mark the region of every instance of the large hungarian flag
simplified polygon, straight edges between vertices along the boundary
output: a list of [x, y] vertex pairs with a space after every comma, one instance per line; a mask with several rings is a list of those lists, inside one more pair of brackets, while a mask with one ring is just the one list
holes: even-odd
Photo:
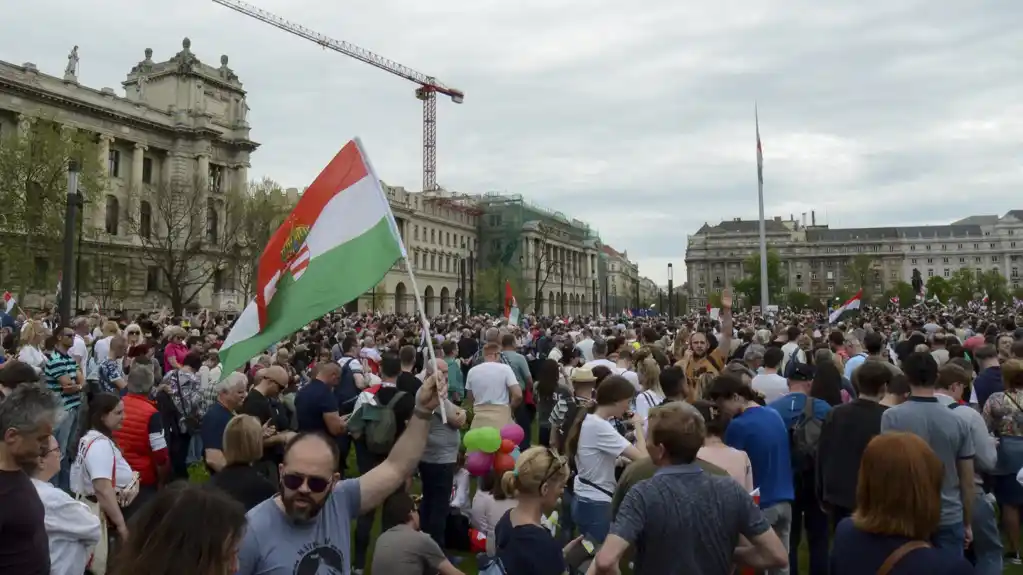
[[860, 289], [853, 297], [846, 301], [843, 305], [831, 312], [829, 319], [829, 323], [836, 323], [843, 316], [859, 310], [861, 305], [862, 289]]
[[356, 140], [346, 144], [301, 196], [295, 208], [270, 239], [259, 261], [255, 299], [246, 307], [229, 333], [220, 351], [224, 374], [229, 373], [273, 344], [297, 331], [309, 322], [357, 298], [378, 283], [395, 262], [404, 255], [396, 225], [384, 193], [367, 157]]

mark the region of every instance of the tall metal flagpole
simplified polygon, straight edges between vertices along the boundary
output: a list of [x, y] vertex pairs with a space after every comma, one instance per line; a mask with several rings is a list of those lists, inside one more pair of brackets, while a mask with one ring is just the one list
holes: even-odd
[[761, 288], [760, 301], [761, 313], [766, 315], [769, 297], [768, 282], [768, 263], [766, 241], [766, 231], [763, 186], [763, 157], [759, 129], [758, 109], [755, 103], [756, 142], [757, 146], [757, 164], [758, 186], [759, 214], [760, 271], [760, 280]]

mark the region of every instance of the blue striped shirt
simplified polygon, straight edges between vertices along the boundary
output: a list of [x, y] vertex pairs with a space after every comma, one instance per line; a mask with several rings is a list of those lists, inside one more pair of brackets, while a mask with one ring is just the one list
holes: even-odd
[[67, 354], [55, 350], [49, 357], [44, 368], [44, 375], [48, 389], [61, 397], [64, 409], [70, 410], [81, 405], [81, 393], [63, 393], [59, 379], [64, 376], [68, 376], [75, 382], [78, 366], [74, 358]]

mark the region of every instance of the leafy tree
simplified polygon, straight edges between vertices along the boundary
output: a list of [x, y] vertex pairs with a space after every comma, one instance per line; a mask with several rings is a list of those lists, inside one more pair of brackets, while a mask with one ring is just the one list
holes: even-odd
[[707, 300], [711, 308], [718, 308], [722, 307], [722, 291], [714, 291], [708, 293]]
[[974, 294], [978, 291], [978, 286], [973, 272], [968, 267], [954, 271], [949, 280], [950, 295], [958, 304], [963, 305], [974, 299]]
[[1007, 284], [1007, 279], [997, 270], [993, 269], [982, 273], [976, 278], [977, 287], [977, 291], [982, 294], [986, 293], [992, 303], [1002, 303], [1008, 301], [1010, 297]]
[[254, 297], [257, 282], [258, 264], [263, 251], [273, 235], [294, 207], [294, 203], [288, 199], [286, 192], [278, 183], [269, 178], [264, 178], [260, 181], [251, 183], [246, 191], [240, 197], [240, 220], [238, 240], [232, 248], [232, 255], [237, 273], [238, 287], [247, 302]]
[[[893, 287], [888, 289], [885, 293], [886, 298], [889, 300], [894, 297], [899, 297], [899, 307], [903, 309], [911, 307], [916, 303], [916, 293], [911, 284], [904, 281], [898, 281]], [[887, 300], [884, 304], [887, 305]]]
[[[244, 193], [236, 188], [222, 192], [207, 191], [205, 182], [198, 178], [193, 182], [182, 184], [175, 182], [153, 186], [150, 190], [131, 190], [131, 204], [139, 208], [127, 212], [127, 225], [130, 236], [138, 238], [139, 246], [133, 251], [138, 267], [157, 272], [159, 279], [153, 290], [167, 298], [174, 313], [179, 315], [188, 307], [194, 306], [201, 291], [215, 283], [218, 278], [225, 283], [235, 271], [229, 266], [235, 262], [245, 211]], [[148, 212], [142, 209], [143, 201], [149, 206]]]
[[940, 276], [932, 276], [926, 281], [927, 299], [936, 297], [943, 303], [948, 303], [950, 297], [952, 293], [952, 287], [951, 282]]
[[800, 291], [790, 291], [787, 295], [787, 305], [796, 310], [803, 310], [808, 308], [813, 304], [813, 299], [810, 295]]
[[875, 261], [873, 257], [868, 254], [857, 254], [850, 259], [848, 265], [851, 280], [850, 285], [854, 290], [863, 289], [863, 298], [867, 299], [872, 295], [875, 275], [874, 265]]
[[[505, 281], [510, 282], [513, 294], [520, 309], [524, 313], [526, 309], [527, 300], [523, 298], [521, 271], [516, 267], [509, 265], [499, 265], [488, 267], [475, 273], [475, 300], [477, 310], [486, 311], [500, 315], [504, 310]], [[542, 314], [546, 314], [547, 302], [541, 297], [541, 302], [544, 307]]]
[[[760, 253], [754, 253], [743, 263], [747, 274], [744, 278], [736, 282], [733, 287], [736, 294], [741, 295], [746, 303], [751, 306], [760, 305], [761, 276]], [[776, 251], [769, 249], [767, 253], [767, 268], [769, 300], [773, 302], [777, 300], [786, 284], [786, 279], [781, 269], [780, 259]]]
[[[88, 132], [81, 132], [44, 118], [25, 121], [24, 128], [3, 136], [0, 146], [0, 204], [3, 208], [0, 220], [0, 256], [8, 264], [7, 269], [15, 271], [18, 299], [23, 301], [25, 291], [34, 285], [52, 290], [56, 283], [56, 271], [59, 267], [67, 194], [67, 168], [70, 160], [75, 160], [80, 167], [78, 189], [85, 204], [93, 204], [106, 184], [97, 144]], [[34, 263], [37, 256], [48, 259], [47, 277], [34, 277], [39, 271]]]

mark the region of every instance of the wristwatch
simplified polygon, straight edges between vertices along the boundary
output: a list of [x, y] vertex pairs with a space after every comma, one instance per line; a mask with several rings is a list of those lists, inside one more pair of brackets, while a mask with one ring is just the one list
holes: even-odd
[[432, 418], [433, 412], [425, 408], [421, 407], [417, 405], [414, 409], [414, 416], [424, 420], [429, 420]]

